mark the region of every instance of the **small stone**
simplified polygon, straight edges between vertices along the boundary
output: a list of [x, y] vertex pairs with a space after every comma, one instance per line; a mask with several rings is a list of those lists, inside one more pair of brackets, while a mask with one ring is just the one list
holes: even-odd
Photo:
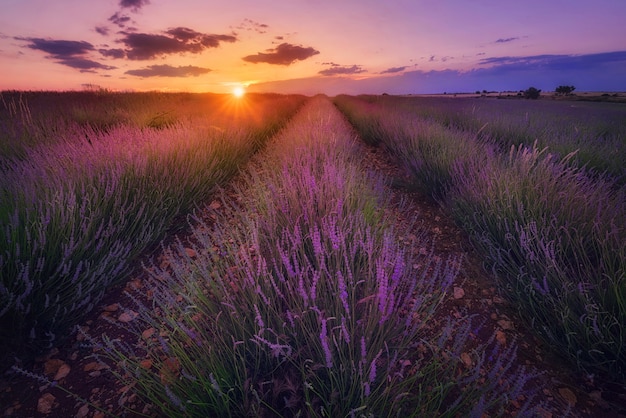
[[66, 363], [63, 360], [59, 359], [50, 359], [45, 362], [44, 367], [44, 374], [49, 375], [55, 375], [61, 366]]
[[497, 330], [496, 333], [496, 340], [499, 344], [504, 345], [506, 345], [507, 341], [507, 339], [505, 334], [503, 331]]
[[133, 279], [127, 283], [127, 287], [132, 290], [137, 290], [141, 288], [142, 286], [142, 281], [139, 279]]
[[170, 384], [177, 379], [180, 373], [180, 363], [177, 358], [171, 357], [164, 361], [160, 371], [160, 378], [162, 384]]
[[573, 391], [568, 388], [563, 387], [558, 389], [559, 394], [572, 406], [576, 405], [577, 401], [577, 398], [573, 392]]
[[79, 331], [77, 332], [76, 339], [77, 342], [81, 342], [85, 340], [87, 338], [86, 335], [87, 334], [89, 330], [89, 326], [79, 326]]
[[97, 371], [109, 368], [109, 366], [103, 363], [97, 362], [91, 362], [87, 364], [86, 364], [83, 369], [86, 372]]
[[453, 291], [453, 295], [454, 299], [460, 299], [464, 297], [465, 293], [463, 289], [459, 287], [454, 287]]
[[53, 380], [58, 381], [64, 378], [68, 375], [71, 370], [71, 368], [68, 364], [64, 363], [58, 368], [58, 369], [53, 379]]
[[116, 312], [119, 308], [119, 304], [117, 303], [113, 303], [115, 304], [111, 304], [105, 307], [104, 306], [104, 311], [111, 312]]
[[49, 393], [45, 393], [38, 399], [37, 406], [37, 411], [42, 414], [46, 414], [46, 415], [51, 413], [56, 399], [53, 395]]
[[87, 405], [83, 405], [77, 412], [75, 417], [78, 418], [86, 418], [89, 413], [89, 406]]
[[220, 201], [219, 203], [216, 199], [209, 204], [209, 208], [215, 210], [220, 208], [221, 206]]
[[515, 327], [513, 327], [513, 323], [510, 321], [502, 319], [503, 320], [498, 320], [497, 323], [503, 330], [511, 330]]
[[195, 258], [197, 256], [197, 252], [194, 249], [190, 248], [185, 248], [185, 252], [187, 256], [191, 258]]
[[153, 336], [155, 332], [155, 328], [151, 327], [143, 331], [141, 335], [142, 335], [142, 339], [146, 340]]
[[466, 352], [462, 353], [460, 357], [462, 361], [465, 365], [467, 368], [471, 367], [473, 363], [471, 358], [468, 353], [464, 353]]
[[145, 369], [149, 370], [152, 366], [153, 362], [152, 359], [145, 359], [140, 362], [140, 366]]
[[138, 313], [131, 310], [124, 312], [118, 317], [118, 321], [125, 323], [127, 323], [133, 321], [138, 315]]
[[501, 304], [505, 303], [505, 299], [502, 298], [498, 296], [493, 296], [493, 302], [497, 304]]

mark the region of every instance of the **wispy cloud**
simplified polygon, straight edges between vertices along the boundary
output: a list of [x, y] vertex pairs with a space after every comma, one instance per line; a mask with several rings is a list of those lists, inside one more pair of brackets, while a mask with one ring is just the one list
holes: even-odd
[[519, 37], [510, 37], [508, 38], [500, 38], [495, 41], [495, 43], [507, 43], [520, 39]]
[[142, 77], [189, 77], [191, 76], [196, 77], [200, 75], [205, 74], [211, 71], [211, 69], [194, 66], [181, 66], [175, 67], [168, 65], [152, 65], [145, 68], [126, 71], [125, 74]]
[[56, 58], [61, 58], [84, 54], [94, 50], [94, 46], [90, 43], [85, 41], [57, 40], [38, 38], [23, 38], [17, 37], [16, 40], [24, 40], [29, 42], [28, 47], [29, 48], [45, 52]]
[[320, 52], [311, 47], [305, 47], [286, 43], [282, 43], [273, 49], [269, 49], [264, 53], [259, 52], [255, 55], [249, 55], [242, 58], [245, 61], [253, 63], [265, 63], [277, 65], [290, 65], [297, 61], [306, 59], [320, 53]]
[[147, 60], [171, 54], [182, 53], [188, 53], [197, 54], [203, 52], [205, 49], [218, 47], [221, 42], [234, 42], [238, 39], [232, 35], [226, 35], [204, 34], [185, 27], [178, 27], [167, 31], [163, 34], [133, 33], [124, 33], [124, 37], [119, 41], [126, 46], [126, 57], [132, 60]]
[[352, 74], [356, 74], [366, 72], [360, 65], [342, 66], [334, 63], [330, 63], [331, 68], [326, 69], [319, 71], [319, 74], [326, 76], [347, 75]]
[[119, 6], [122, 8], [127, 8], [133, 10], [133, 11], [137, 11], [144, 6], [150, 3], [150, 1], [148, 0], [120, 0]]
[[122, 28], [126, 27], [127, 23], [132, 21], [132, 19], [127, 15], [121, 13], [121, 12], [117, 12], [111, 16], [108, 20], [115, 25], [121, 28]]
[[102, 55], [108, 58], [118, 59], [122, 59], [126, 56], [126, 52], [122, 49], [117, 48], [113, 49], [99, 49], [98, 52]]
[[101, 35], [106, 36], [108, 35], [110, 31], [108, 27], [100, 25], [94, 28], [95, 31]]
[[262, 34], [267, 32], [269, 25], [255, 21], [251, 19], [245, 18], [241, 24], [236, 27], [236, 29], [244, 31], [253, 31]]
[[391, 67], [379, 73], [382, 74], [389, 74], [398, 73], [403, 71], [408, 67], [406, 66], [402, 66], [400, 67]]
[[502, 72], [507, 71], [514, 71], [525, 70], [531, 68], [535, 69], [565, 71], [578, 70], [596, 68], [607, 64], [622, 63], [626, 72], [626, 51], [615, 51], [613, 52], [579, 55], [541, 55], [514, 57], [509, 56], [484, 58], [480, 60], [480, 65], [490, 66]]
[[104, 70], [111, 70], [117, 67], [105, 65], [101, 63], [89, 59], [78, 57], [70, 57], [68, 58], [58, 60], [59, 63], [78, 70], [82, 72], [92, 72], [99, 69]]

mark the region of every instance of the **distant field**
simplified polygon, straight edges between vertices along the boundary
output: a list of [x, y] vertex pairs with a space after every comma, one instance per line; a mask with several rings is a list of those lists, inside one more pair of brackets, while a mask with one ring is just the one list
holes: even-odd
[[[608, 102], [613, 103], [626, 103], [626, 92], [576, 92], [567, 96], [557, 95], [553, 92], [542, 92], [540, 98], [543, 100], [580, 101]], [[518, 98], [522, 99], [520, 92], [508, 91], [510, 92], [461, 93], [427, 94], [405, 95], [405, 97], [442, 97], [451, 98], [455, 97], [476, 98], [492, 98], [509, 99]]]

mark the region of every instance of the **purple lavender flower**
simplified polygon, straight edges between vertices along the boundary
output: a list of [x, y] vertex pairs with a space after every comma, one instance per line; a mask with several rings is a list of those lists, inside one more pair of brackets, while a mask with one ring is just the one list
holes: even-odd
[[326, 367], [331, 368], [333, 367], [332, 358], [332, 354], [330, 349], [328, 336], [327, 333], [327, 319], [322, 317], [321, 322], [321, 329], [319, 337], [321, 342], [325, 357]]
[[184, 412], [186, 410], [184, 405], [180, 398], [178, 397], [173, 393], [168, 385], [165, 385], [165, 391], [172, 404], [180, 410]]
[[255, 319], [260, 329], [265, 329], [265, 325], [260, 313], [259, 309], [257, 304], [254, 304], [255, 313], [256, 313]]
[[345, 281], [343, 275], [339, 269], [337, 272], [337, 279], [338, 283], [339, 293], [340, 300], [343, 306], [347, 316], [350, 317], [350, 309], [348, 301], [348, 294]]

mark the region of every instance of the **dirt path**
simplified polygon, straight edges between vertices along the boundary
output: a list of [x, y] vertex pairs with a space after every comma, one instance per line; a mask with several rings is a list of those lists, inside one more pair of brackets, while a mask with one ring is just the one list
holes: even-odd
[[[396, 230], [405, 231], [399, 240], [410, 249], [419, 232], [415, 228], [428, 231], [434, 242], [434, 255], [443, 259], [453, 256], [463, 258], [461, 273], [434, 320], [442, 320], [451, 315], [456, 317], [472, 315], [485, 324], [477, 339], [485, 341], [494, 336], [503, 345], [519, 344], [517, 363], [543, 371], [542, 375], [535, 383], [540, 388], [537, 400], [545, 405], [543, 417], [562, 417], [569, 408], [571, 416], [590, 417], [600, 416], [609, 418], [623, 416], [602, 399], [603, 392], [592, 381], [579, 379], [545, 347], [518, 321], [513, 309], [497, 292], [494, 280], [482, 269], [482, 261], [472, 250], [467, 237], [446, 215], [440, 207], [404, 186], [406, 182], [402, 172], [393, 164], [389, 156], [380, 149], [364, 146], [363, 168], [381, 173], [389, 179], [391, 203], [388, 215], [396, 224]], [[62, 386], [81, 398], [89, 400], [89, 406], [44, 380], [10, 373], [0, 379], [0, 412], [4, 416], [29, 417], [104, 417], [106, 412], [115, 416], [159, 416], [149, 405], [145, 405], [132, 392], [132, 388], [123, 386], [113, 378], [108, 369], [115, 365], [103, 365], [90, 356], [94, 349], [86, 343], [84, 334], [79, 333], [71, 338], [64, 346], [56, 348], [28, 368], [33, 373], [57, 380]], [[103, 334], [126, 341], [134, 341], [135, 336], [114, 324], [129, 320], [119, 309], [119, 303], [129, 305], [124, 292], [143, 288], [146, 277], [139, 264], [132, 277], [125, 285], [110, 291], [98, 309], [80, 327], [88, 334], [97, 338]], [[205, 222], [212, 223], [216, 213], [226, 209], [216, 200], [207, 203], [207, 211], [200, 216]], [[152, 260], [166, 263], [166, 256], [157, 250], [144, 256], [141, 262], [148, 264]], [[417, 214], [421, 222], [414, 226], [402, 214]], [[234, 199], [238, 199], [233, 187], [227, 187], [224, 193]], [[139, 413], [127, 413], [127, 408]], [[96, 410], [93, 405], [99, 406], [103, 411]], [[183, 236], [180, 240], [184, 243], [187, 238]]]

